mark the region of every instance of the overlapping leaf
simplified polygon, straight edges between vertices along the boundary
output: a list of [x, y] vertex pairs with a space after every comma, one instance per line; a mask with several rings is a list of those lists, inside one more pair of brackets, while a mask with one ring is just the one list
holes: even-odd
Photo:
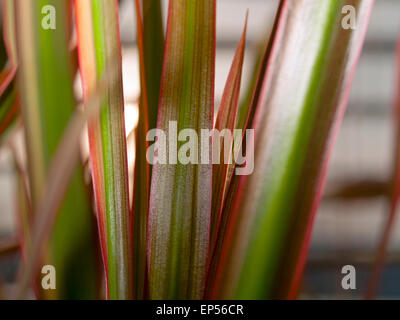
[[[335, 0], [319, 1], [308, 0], [302, 1], [281, 0], [274, 29], [263, 61], [257, 86], [249, 119], [249, 126], [255, 130], [254, 161], [254, 173], [249, 176], [235, 177], [231, 187], [236, 193], [227, 197], [234, 202], [226, 205], [232, 210], [215, 275], [211, 275], [212, 297], [257, 298], [295, 298], [299, 286], [311, 233], [313, 218], [319, 203], [330, 151], [346, 105], [354, 71], [363, 42], [373, 1], [366, 0], [340, 1]], [[355, 30], [342, 28], [342, 8], [346, 5], [352, 5], [357, 11], [357, 25]]]
[[89, 137], [92, 174], [102, 244], [103, 258], [106, 266], [107, 284], [107, 296], [111, 299], [128, 299], [132, 297], [132, 248], [131, 219], [129, 209], [127, 157], [124, 121], [124, 105], [122, 83], [121, 45], [120, 41], [118, 17], [118, 5], [116, 1], [102, 0], [87, 1], [83, 0], [75, 0], [78, 35], [78, 45], [80, 66], [85, 97], [90, 96], [106, 69], [113, 63], [119, 75], [107, 90], [107, 94], [104, 99], [100, 117], [89, 123]]
[[101, 79], [91, 95], [86, 98], [85, 106], [80, 105], [71, 118], [54, 155], [51, 160], [44, 187], [44, 195], [34, 209], [34, 216], [39, 217], [33, 222], [31, 240], [29, 244], [30, 247], [26, 261], [21, 267], [18, 285], [16, 292], [16, 297], [19, 298], [23, 297], [29, 283], [37, 271], [40, 261], [41, 254], [53, 230], [56, 221], [60, 213], [58, 209], [62, 203], [66, 192], [73, 176], [78, 162], [80, 148], [79, 144], [84, 127], [87, 122], [99, 116], [99, 112], [104, 105], [100, 104], [103, 98], [111, 84], [121, 75], [111, 64], [103, 74]]
[[[29, 168], [30, 193], [33, 207], [37, 206], [45, 196], [45, 181], [50, 162], [74, 109], [75, 102], [72, 87], [71, 61], [68, 46], [70, 32], [69, 27], [70, 1], [56, 0], [24, 1], [24, 0], [15, 1], [17, 32], [17, 46], [19, 70], [18, 74], [23, 120], [25, 131]], [[80, 166], [74, 173], [72, 180], [61, 206], [56, 224], [42, 263], [54, 265], [57, 273], [57, 289], [41, 293], [44, 298], [95, 298], [97, 294], [96, 275], [95, 238], [92, 231], [91, 205], [83, 178], [82, 168]], [[42, 7], [50, 6], [57, 11], [57, 29], [42, 28]], [[41, 220], [40, 213], [32, 217], [36, 221]], [[33, 274], [40, 270], [34, 269]]]
[[228, 187], [231, 179], [229, 172], [229, 168], [233, 167], [234, 157], [233, 153], [234, 137], [234, 130], [236, 128], [239, 104], [239, 97], [245, 48], [247, 25], [247, 16], [244, 30], [236, 51], [235, 55], [226, 84], [219, 109], [214, 129], [219, 130], [215, 132], [222, 135], [219, 141], [213, 141], [214, 145], [219, 145], [220, 148], [219, 163], [213, 165], [213, 185], [212, 208], [211, 222], [210, 243], [210, 253], [212, 253], [216, 239], [218, 234], [223, 205]]
[[19, 105], [14, 86], [14, 80], [16, 72], [17, 63], [15, 37], [15, 25], [14, 2], [10, 0], [3, 0], [2, 5], [2, 35], [0, 53], [0, 67], [3, 68], [0, 77], [0, 137], [7, 130], [14, 121], [19, 111]]
[[[143, 25], [141, 11], [140, 0], [135, 1], [137, 20], [137, 37], [139, 53], [141, 93], [139, 105], [139, 120], [136, 132], [136, 145], [135, 168], [133, 206], [133, 233], [134, 237], [133, 250], [135, 268], [134, 273], [134, 277], [135, 297], [141, 300], [144, 296], [145, 288], [146, 266], [147, 219], [148, 219], [149, 198], [149, 181], [150, 177], [149, 164], [146, 158], [146, 154], [148, 145], [146, 138], [149, 126], [148, 114], [150, 109], [148, 101], [155, 97], [148, 94], [147, 83], [151, 86], [156, 85], [146, 81], [147, 72], [145, 61], [150, 57], [146, 57], [143, 33]], [[153, 106], [152, 112], [156, 111]]]

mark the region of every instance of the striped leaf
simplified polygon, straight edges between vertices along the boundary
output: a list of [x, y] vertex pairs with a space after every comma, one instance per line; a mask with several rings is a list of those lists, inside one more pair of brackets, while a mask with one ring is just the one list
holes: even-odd
[[[262, 64], [249, 119], [249, 126], [255, 130], [255, 144], [247, 149], [254, 152], [254, 173], [248, 176], [235, 177], [232, 186], [235, 193], [229, 196], [233, 203], [227, 203], [232, 212], [228, 222], [216, 273], [212, 282], [212, 297], [256, 299], [263, 298], [295, 298], [299, 286], [309, 243], [313, 219], [320, 200], [330, 152], [346, 106], [354, 72], [363, 42], [373, 1], [365, 0], [339, 1], [335, 0], [317, 1], [310, 0], [298, 1], [282, 0], [279, 7], [273, 33]], [[342, 28], [342, 8], [346, 5], [352, 5], [357, 11], [357, 25], [355, 30]]]
[[122, 73], [121, 50], [118, 16], [118, 5], [117, 1], [101, 0], [75, 0], [78, 37], [78, 45], [80, 69], [86, 98], [90, 96], [107, 68], [114, 66], [118, 72], [118, 77], [107, 89], [107, 94], [104, 99], [100, 117], [89, 122], [89, 132], [90, 154], [92, 169], [92, 175], [103, 255], [105, 265], [107, 282], [107, 297], [111, 299], [131, 299], [133, 294], [132, 271], [132, 248], [131, 221], [129, 206], [127, 157], [124, 118], [124, 104], [122, 84]]
[[247, 15], [244, 30], [236, 51], [224, 90], [217, 116], [216, 122], [214, 128], [220, 132], [224, 132], [225, 128], [231, 133], [231, 137], [225, 139], [225, 135], [219, 142], [220, 146], [219, 164], [213, 164], [213, 188], [212, 205], [211, 226], [210, 245], [212, 254], [215, 242], [218, 234], [223, 205], [228, 187], [231, 179], [231, 174], [233, 171], [233, 162], [232, 156], [227, 157], [225, 153], [225, 149], [230, 151], [233, 150], [233, 133], [236, 128], [239, 104], [239, 97], [245, 49], [247, 25]]
[[149, 102], [150, 96], [147, 89], [147, 84], [149, 84], [146, 80], [146, 57], [143, 33], [143, 23], [141, 13], [140, 0], [135, 0], [135, 4], [137, 17], [137, 37], [139, 53], [140, 69], [140, 75], [141, 93], [139, 105], [139, 120], [136, 132], [135, 174], [134, 178], [133, 229], [134, 240], [133, 249], [135, 270], [134, 271], [135, 297], [138, 299], [143, 299], [145, 291], [146, 261], [147, 225], [148, 214], [150, 173], [149, 168], [149, 164], [146, 158], [146, 153], [148, 145], [146, 138], [149, 126], [148, 114], [149, 110]]
[[[62, 0], [47, 0], [29, 1], [19, 0], [15, 2], [16, 8], [18, 67], [19, 89], [27, 149], [29, 169], [30, 191], [33, 206], [36, 207], [45, 195], [44, 190], [46, 175], [53, 155], [70, 118], [74, 111], [75, 102], [72, 88], [71, 59], [68, 48], [70, 29], [70, 2]], [[40, 292], [43, 298], [96, 298], [96, 264], [94, 236], [92, 230], [91, 205], [83, 178], [82, 167], [78, 167], [73, 177], [59, 212], [57, 221], [43, 263], [55, 265], [57, 277], [57, 290]], [[42, 19], [47, 16], [41, 11], [47, 5], [57, 13], [57, 29], [46, 29], [42, 27]], [[40, 216], [34, 216], [33, 220], [39, 220]], [[80, 270], [72, 273], [71, 270]]]
[[[151, 299], [199, 298], [203, 297], [209, 239], [209, 229], [211, 205], [211, 188], [212, 182], [211, 149], [203, 155], [210, 164], [174, 163], [174, 156], [165, 164], [154, 161], [151, 185], [148, 236], [149, 289]], [[214, 0], [170, 0], [169, 7], [165, 58], [164, 62], [158, 118], [158, 129], [163, 130], [167, 137], [175, 131], [173, 121], [176, 121], [176, 130], [193, 129], [199, 136], [201, 128], [211, 130], [213, 125], [214, 78], [215, 46], [215, 15], [216, 5]], [[181, 137], [183, 141], [169, 143], [166, 138], [167, 150], [176, 155], [174, 149], [179, 150], [187, 141], [187, 137]], [[161, 156], [162, 151], [158, 151], [156, 155]]]

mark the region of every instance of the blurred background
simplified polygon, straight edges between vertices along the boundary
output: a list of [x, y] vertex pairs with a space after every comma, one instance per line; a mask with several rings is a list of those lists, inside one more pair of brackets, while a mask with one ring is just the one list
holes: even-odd
[[[386, 193], [393, 165], [394, 149], [393, 101], [395, 88], [395, 49], [400, 30], [400, 0], [376, 0], [363, 52], [357, 70], [347, 111], [331, 160], [325, 194], [315, 222], [312, 240], [300, 299], [361, 298], [365, 290], [369, 272], [388, 212]], [[241, 96], [245, 97], [247, 87], [253, 76], [252, 69], [262, 46], [267, 39], [279, 0], [217, 0], [216, 95], [216, 108], [219, 103], [236, 47], [243, 28], [246, 10], [249, 9], [248, 37]], [[0, 257], [0, 280], [11, 286], [20, 256], [13, 250], [13, 240], [16, 236], [15, 206], [16, 174], [10, 151], [5, 148], [0, 148], [0, 246], [11, 248], [9, 254]], [[132, 0], [122, 0], [120, 7], [121, 36], [123, 43], [123, 63], [127, 134], [134, 129], [137, 122], [137, 101], [139, 94], [138, 63], [134, 6]], [[400, 219], [397, 219], [392, 236], [385, 270], [379, 291], [379, 298], [400, 298]], [[341, 270], [344, 265], [354, 265], [357, 273], [356, 290], [342, 290], [341, 285]], [[168, 0], [163, 0], [165, 20]], [[77, 76], [76, 93], [79, 100], [80, 94]], [[134, 155], [131, 151], [128, 155], [133, 162]]]

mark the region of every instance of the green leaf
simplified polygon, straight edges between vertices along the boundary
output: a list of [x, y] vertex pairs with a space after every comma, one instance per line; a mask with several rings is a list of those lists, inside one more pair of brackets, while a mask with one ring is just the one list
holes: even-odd
[[[36, 207], [45, 195], [45, 181], [50, 162], [74, 109], [75, 102], [72, 87], [72, 76], [68, 46], [69, 28], [69, 1], [59, 0], [45, 0], [31, 1], [17, 0], [16, 5], [18, 67], [19, 89], [27, 149], [29, 168], [30, 191], [32, 199], [32, 205]], [[57, 289], [51, 293], [41, 292], [42, 297], [67, 299], [96, 297], [96, 268], [95, 245], [93, 232], [91, 205], [83, 178], [82, 167], [79, 167], [75, 172], [59, 212], [59, 216], [47, 250], [43, 263], [54, 265], [57, 273]], [[47, 5], [53, 6], [57, 13], [57, 28], [48, 30], [42, 28], [42, 8]], [[40, 216], [35, 215], [33, 220], [39, 220]]]
[[122, 68], [121, 47], [118, 18], [118, 5], [116, 1], [102, 0], [96, 0], [89, 2], [85, 0], [75, 0], [78, 34], [78, 46], [81, 74], [84, 85], [85, 97], [89, 96], [108, 67], [113, 64], [118, 72], [118, 76], [108, 89], [103, 102], [100, 118], [89, 123], [89, 132], [90, 154], [93, 171], [93, 181], [99, 225], [102, 242], [103, 258], [106, 265], [107, 289], [107, 297], [111, 299], [131, 299], [133, 294], [132, 269], [132, 248], [131, 221], [129, 209], [128, 176], [126, 143], [124, 119], [124, 104], [122, 84]]
[[[254, 173], [248, 176], [235, 177], [233, 184], [236, 193], [229, 197], [235, 202], [229, 205], [233, 211], [229, 220], [217, 271], [213, 283], [213, 297], [250, 299], [271, 298], [295, 298], [299, 286], [309, 243], [313, 219], [320, 200], [330, 152], [346, 106], [354, 71], [363, 43], [373, 1], [365, 0], [288, 1], [282, 0], [278, 12], [270, 44], [268, 45], [253, 100], [253, 107], [249, 119], [249, 126], [255, 130], [255, 145], [249, 148], [250, 153], [254, 149]], [[357, 13], [357, 26], [355, 30], [342, 28], [342, 7], [349, 4], [355, 6]]]
[[14, 87], [15, 70], [5, 69], [0, 75], [0, 137], [9, 129], [11, 124], [13, 124], [19, 112], [19, 105], [18, 100], [16, 97], [16, 91]]
[[[168, 164], [154, 163], [152, 176], [150, 200], [148, 236], [149, 290], [151, 299], [187, 299], [194, 298], [199, 299], [203, 296], [209, 240], [209, 227], [210, 219], [212, 171], [211, 164], [173, 164], [169, 161]], [[193, 129], [199, 134], [201, 129], [212, 130], [213, 118], [215, 43], [215, 0], [197, 0], [191, 1], [171, 0], [169, 6], [165, 60], [163, 70], [160, 104], [158, 118], [158, 129], [162, 129], [168, 138], [170, 121], [176, 121], [178, 131], [189, 128]], [[185, 143], [181, 141], [177, 143], [177, 151]], [[205, 157], [211, 162], [211, 150]], [[170, 146], [167, 140], [167, 150], [174, 148], [173, 143]]]
[[156, 128], [162, 69], [164, 50], [164, 33], [163, 29], [161, 3], [160, 0], [149, 0], [143, 1], [135, 0], [137, 20], [137, 39], [139, 51], [140, 70], [141, 94], [139, 105], [139, 120], [136, 132], [135, 174], [134, 178], [133, 219], [134, 246], [133, 250], [135, 267], [134, 273], [135, 295], [136, 299], [143, 299], [146, 288], [146, 263], [147, 255], [146, 251], [147, 237], [147, 224], [149, 204], [149, 191], [151, 171], [149, 164], [146, 158], [146, 153], [148, 146], [146, 136], [149, 129]]
[[58, 209], [62, 203], [70, 182], [74, 175], [76, 166], [79, 159], [81, 135], [85, 125], [88, 122], [99, 116], [99, 112], [103, 106], [101, 102], [107, 93], [107, 89], [117, 79], [120, 74], [114, 66], [116, 64], [110, 64], [90, 96], [87, 97], [85, 105], [79, 105], [71, 118], [64, 132], [56, 151], [51, 160], [48, 171], [46, 175], [43, 195], [34, 208], [34, 216], [37, 217], [33, 222], [30, 245], [25, 264], [21, 264], [19, 275], [16, 298], [23, 298], [27, 287], [38, 270], [42, 252], [54, 227], [54, 224], [60, 213]]

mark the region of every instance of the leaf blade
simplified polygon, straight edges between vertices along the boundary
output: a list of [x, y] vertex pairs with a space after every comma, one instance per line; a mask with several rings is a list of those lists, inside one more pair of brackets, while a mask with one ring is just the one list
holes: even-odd
[[[157, 164], [153, 165], [150, 199], [148, 248], [150, 298], [201, 298], [203, 294], [208, 246], [209, 224], [211, 205], [211, 166], [203, 164]], [[191, 128], [200, 133], [200, 129], [211, 129], [213, 114], [215, 43], [215, 0], [191, 1], [171, 0], [169, 8], [166, 47], [158, 121], [158, 128], [169, 134], [170, 130], [170, 121], [177, 121], [177, 130]], [[210, 164], [211, 154], [207, 152], [206, 156]], [[174, 148], [173, 143], [167, 148]]]
[[213, 185], [212, 208], [210, 238], [211, 252], [213, 252], [214, 244], [216, 240], [219, 229], [224, 200], [226, 196], [227, 189], [229, 185], [231, 176], [228, 171], [233, 165], [229, 164], [233, 161], [231, 154], [227, 160], [225, 154], [225, 148], [232, 152], [234, 141], [233, 133], [236, 126], [238, 114], [239, 102], [239, 97], [245, 49], [248, 15], [246, 14], [245, 24], [243, 32], [236, 50], [235, 54], [226, 83], [214, 128], [220, 132], [228, 128], [232, 134], [232, 139], [225, 144], [225, 138], [220, 146], [220, 155], [219, 164], [213, 164]]
[[143, 16], [143, 55], [146, 84], [148, 95], [149, 128], [152, 129], [157, 127], [157, 118], [161, 83], [161, 79], [165, 47], [164, 32], [162, 17], [161, 0], [142, 0]]
[[[98, 208], [106, 213], [99, 213], [99, 221], [106, 225], [101, 227], [103, 237], [107, 237], [107, 246], [103, 245], [107, 250], [107, 291], [109, 299], [130, 299], [132, 295], [132, 239], [130, 231], [131, 219], [129, 209], [128, 174], [125, 130], [124, 119], [124, 107], [122, 81], [121, 45], [118, 22], [118, 5], [117, 1], [97, 0], [91, 2], [91, 6], [83, 4], [84, 1], [77, 0], [77, 8], [81, 9], [78, 18], [83, 27], [87, 22], [92, 25], [93, 34], [84, 39], [80, 39], [78, 45], [84, 48], [88, 44], [81, 42], [87, 39], [91, 44], [91, 57], [81, 56], [80, 61], [83, 78], [94, 86], [111, 63], [116, 63], [118, 74], [115, 82], [110, 84], [103, 102], [105, 107], [101, 109], [101, 114], [91, 131], [92, 141], [92, 163], [95, 163], [100, 172], [92, 177], [101, 181], [94, 181], [95, 190], [98, 194]], [[82, 21], [82, 17], [89, 17], [89, 22]], [[91, 90], [87, 86], [85, 90]], [[84, 49], [79, 52], [84, 53]]]
[[[292, 297], [296, 294], [304, 265], [304, 256], [307, 251], [310, 231], [315, 210], [318, 206], [330, 150], [345, 107], [354, 70], [361, 49], [373, 1], [351, 1], [358, 10], [358, 28], [352, 32], [341, 28], [341, 8], [345, 5], [344, 1], [331, 1], [317, 2], [311, 1], [295, 2], [283, 0], [278, 10], [272, 45], [267, 48], [267, 59], [256, 90], [255, 113], [250, 125], [256, 130], [254, 173], [247, 177], [238, 178], [238, 191], [234, 205], [234, 213], [228, 227], [230, 235], [222, 250], [225, 256], [217, 271], [220, 281], [214, 286], [214, 293], [220, 297], [230, 297], [233, 290], [235, 298], [251, 298]], [[274, 279], [280, 279], [281, 289], [276, 289], [277, 283]], [[233, 234], [241, 234], [240, 238], [233, 238]], [[242, 190], [254, 190], [251, 194]]]
[[[68, 38], [69, 34], [68, 23], [70, 2], [55, 0], [41, 0], [36, 2], [16, 1], [18, 67], [19, 84], [23, 117], [29, 162], [29, 172], [32, 202], [32, 206], [37, 206], [44, 195], [46, 174], [49, 168], [50, 159], [56, 150], [63, 131], [67, 124], [69, 117], [74, 111], [75, 104], [72, 87], [71, 62], [68, 47]], [[46, 298], [94, 298], [96, 294], [96, 278], [94, 249], [95, 245], [92, 235], [91, 207], [83, 177], [82, 167], [78, 167], [74, 174], [63, 203], [44, 261], [55, 266], [57, 271], [57, 291], [53, 294], [41, 292]], [[54, 7], [58, 13], [58, 27], [50, 32], [41, 27], [41, 10], [46, 4]], [[78, 267], [87, 276], [83, 279], [69, 274], [68, 269]], [[85, 252], [85, 256], [77, 258], [79, 253]], [[34, 220], [40, 220], [40, 215], [34, 216]]]
[[[139, 120], [136, 132], [136, 150], [135, 159], [134, 188], [133, 219], [134, 244], [133, 247], [134, 263], [136, 267], [134, 272], [135, 296], [138, 299], [143, 299], [145, 294], [146, 264], [147, 218], [148, 220], [149, 196], [150, 174], [149, 164], [146, 158], [146, 152], [148, 148], [148, 144], [146, 137], [149, 126], [149, 119], [148, 115], [149, 111], [154, 112], [157, 110], [152, 105], [153, 111], [150, 107], [149, 100], [151, 100], [147, 85], [156, 86], [157, 84], [152, 84], [147, 81], [148, 69], [149, 65], [145, 65], [147, 60], [146, 56], [144, 36], [143, 25], [141, 14], [141, 9], [139, 0], [135, 1], [137, 20], [137, 37], [139, 53], [141, 94], [139, 104]], [[153, 78], [157, 75], [153, 74]]]

